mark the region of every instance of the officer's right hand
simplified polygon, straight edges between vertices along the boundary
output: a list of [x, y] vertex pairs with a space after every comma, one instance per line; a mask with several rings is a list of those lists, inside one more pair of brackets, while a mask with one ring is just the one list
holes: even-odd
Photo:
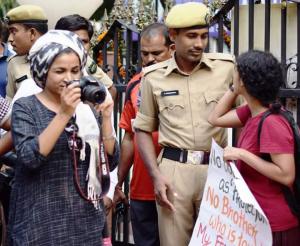
[[[159, 205], [168, 209], [174, 212], [175, 212], [175, 208], [171, 201], [168, 199], [172, 196], [173, 198], [175, 195], [175, 194], [171, 185], [161, 173], [157, 174], [153, 181], [154, 181], [154, 189], [156, 200]], [[169, 198], [168, 196], [167, 194], [169, 194]]]
[[74, 113], [77, 106], [81, 100], [80, 98], [81, 96], [81, 89], [79, 88], [79, 84], [78, 82], [74, 82], [67, 86], [63, 87], [61, 93], [60, 97], [61, 101], [60, 108], [59, 112], [69, 116], [70, 116], [71, 118]]

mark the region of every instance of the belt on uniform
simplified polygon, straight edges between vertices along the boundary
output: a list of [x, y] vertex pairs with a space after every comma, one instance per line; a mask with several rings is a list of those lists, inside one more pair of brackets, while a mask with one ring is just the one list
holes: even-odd
[[162, 157], [168, 159], [182, 163], [193, 164], [202, 164], [204, 165], [209, 163], [209, 154], [211, 153], [204, 151], [198, 151], [188, 150], [171, 147], [165, 147], [163, 151], [163, 153]]

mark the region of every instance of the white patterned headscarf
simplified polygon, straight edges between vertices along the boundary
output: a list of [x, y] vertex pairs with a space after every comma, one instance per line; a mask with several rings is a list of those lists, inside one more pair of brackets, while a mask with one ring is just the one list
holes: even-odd
[[87, 55], [86, 50], [85, 50], [81, 40], [75, 33], [69, 31], [61, 30], [50, 30], [36, 41], [30, 50], [28, 58], [30, 62], [31, 73], [34, 80], [39, 87], [44, 88], [45, 86], [47, 76], [49, 69], [53, 62], [56, 57], [63, 51], [68, 48], [71, 48], [78, 56], [80, 60], [81, 70], [84, 71], [85, 63], [86, 65]]

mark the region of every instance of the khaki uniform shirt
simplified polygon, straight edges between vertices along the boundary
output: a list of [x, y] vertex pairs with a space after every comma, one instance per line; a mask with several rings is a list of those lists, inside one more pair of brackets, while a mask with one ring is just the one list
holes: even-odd
[[[96, 64], [90, 56], [87, 57], [87, 62], [85, 67], [88, 74], [94, 77], [104, 84], [107, 88], [110, 88], [113, 84], [113, 82], [107, 74]], [[95, 66], [96, 69], [92, 69], [92, 66]]]
[[31, 78], [30, 69], [30, 64], [28, 60], [26, 55], [22, 56], [15, 55], [8, 60], [7, 71], [7, 79], [6, 94], [6, 98], [10, 100], [13, 98], [21, 84], [21, 82], [29, 78]]
[[138, 114], [134, 123], [135, 128], [148, 132], [159, 130], [159, 143], [163, 146], [168, 146], [191, 150], [198, 150], [209, 151], [211, 146], [211, 138], [213, 137], [217, 142], [223, 146], [227, 144], [227, 136], [224, 128], [212, 127], [207, 120], [210, 113], [214, 108], [219, 99], [224, 95], [233, 79], [234, 63], [233, 55], [216, 53], [207, 53], [202, 56], [201, 61], [189, 75], [181, 71], [178, 67], [174, 57], [168, 60], [149, 67], [144, 70], [144, 77], [141, 83], [141, 102]]

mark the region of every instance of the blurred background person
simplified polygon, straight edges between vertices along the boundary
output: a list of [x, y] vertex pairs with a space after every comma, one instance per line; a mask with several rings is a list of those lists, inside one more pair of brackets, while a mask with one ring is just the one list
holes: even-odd
[[[136, 116], [138, 109], [138, 97], [142, 72], [138, 74], [128, 83], [125, 98], [125, 104], [123, 109], [119, 126], [125, 131], [121, 146], [121, 157], [118, 169], [118, 182], [115, 188], [114, 201], [114, 205], [120, 202], [127, 202], [126, 197], [122, 190], [122, 186], [127, 176], [133, 163], [133, 172], [130, 187], [130, 209], [131, 223], [133, 231], [134, 243], [138, 246], [156, 246], [160, 245], [159, 238], [156, 205], [153, 184], [149, 175], [139, 154], [133, 130], [132, 123]], [[163, 23], [153, 23], [143, 29], [140, 36], [140, 49], [143, 68], [171, 58], [171, 42], [169, 38], [168, 29]], [[157, 156], [161, 149], [158, 143], [158, 133], [154, 132], [152, 135], [156, 150]]]
[[[13, 49], [17, 54], [9, 59], [7, 70], [8, 78], [7, 76], [6, 97], [10, 100], [12, 100], [18, 89], [24, 81], [31, 78], [29, 62], [27, 58], [30, 49], [37, 39], [47, 32], [48, 28], [47, 22], [48, 22], [47, 18], [43, 10], [39, 6], [33, 5], [21, 5], [9, 11], [6, 15], [6, 21], [8, 25], [9, 33], [8, 42], [12, 45]], [[30, 91], [31, 89], [29, 84], [26, 89]]]
[[13, 55], [13, 53], [9, 48], [7, 42], [7, 31], [8, 33], [7, 27], [0, 19], [0, 95], [3, 97], [7, 96], [6, 95], [7, 75], [7, 68], [8, 58]]

